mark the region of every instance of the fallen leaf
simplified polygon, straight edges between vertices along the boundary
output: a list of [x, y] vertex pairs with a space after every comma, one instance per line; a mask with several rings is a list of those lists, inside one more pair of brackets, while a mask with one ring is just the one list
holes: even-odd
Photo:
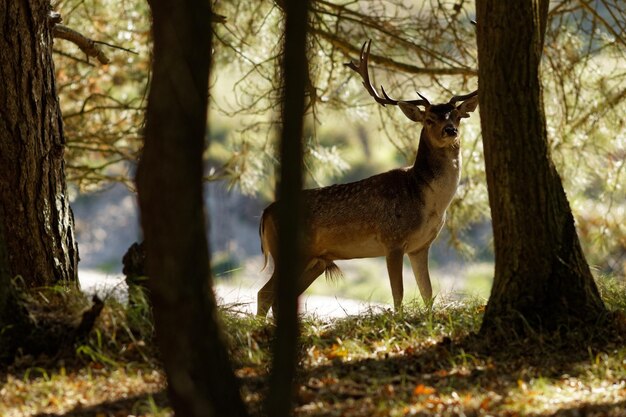
[[423, 385], [425, 384], [420, 384], [415, 387], [413, 391], [413, 395], [430, 395], [436, 392], [435, 388], [428, 386]]
[[387, 384], [383, 386], [382, 390], [382, 394], [388, 397], [394, 397], [395, 395], [395, 390], [393, 385], [391, 384]]
[[348, 351], [344, 346], [337, 344], [333, 344], [330, 349], [330, 352], [328, 352], [327, 356], [329, 359], [342, 358], [346, 357], [348, 355]]
[[491, 403], [491, 400], [488, 396], [481, 401], [479, 408], [483, 410], [487, 410], [489, 407]]

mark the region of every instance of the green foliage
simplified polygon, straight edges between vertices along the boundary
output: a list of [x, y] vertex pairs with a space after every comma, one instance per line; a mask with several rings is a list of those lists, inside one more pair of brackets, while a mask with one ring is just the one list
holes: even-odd
[[617, 311], [626, 312], [626, 283], [616, 276], [612, 276], [600, 276], [596, 281], [598, 285], [598, 288], [602, 298], [610, 311]]
[[244, 315], [232, 312], [227, 309], [222, 309], [222, 327], [224, 330], [224, 335], [230, 347], [230, 356], [233, 363], [238, 367], [244, 367], [257, 366], [267, 363], [271, 357], [270, 353], [271, 339], [274, 329], [266, 320], [250, 315]]
[[140, 401], [134, 404], [131, 411], [133, 415], [149, 416], [154, 417], [169, 417], [173, 415], [173, 410], [169, 407], [164, 407], [156, 402], [152, 395], [148, 395], [144, 401]]
[[110, 61], [107, 65], [101, 65], [96, 60], [89, 61], [74, 44], [59, 39], [55, 40], [55, 62], [58, 92], [63, 116], [65, 134], [67, 141], [67, 172], [70, 183], [82, 190], [90, 190], [101, 186], [108, 181], [120, 181], [132, 186], [129, 180], [131, 165], [136, 161], [142, 141], [142, 129], [150, 66], [149, 11], [147, 2], [135, 0], [114, 1], [110, 0], [59, 0], [55, 5], [55, 10], [61, 14], [65, 25], [96, 41]]
[[588, 17], [573, 14], [558, 18], [548, 32], [543, 74], [545, 93], [544, 97], [552, 157], [563, 180], [577, 223], [579, 234], [589, 261], [593, 265], [598, 265], [603, 272], [611, 272], [623, 275], [626, 271], [626, 191], [623, 186], [626, 182], [626, 127], [622, 117], [626, 109], [626, 71], [622, 65], [626, 50], [623, 39], [612, 36], [607, 28], [596, 28], [591, 34], [580, 27]]
[[118, 367], [119, 365], [117, 362], [105, 354], [101, 351], [102, 345], [94, 347], [89, 345], [81, 345], [76, 348], [76, 353], [78, 357], [83, 357], [90, 361], [94, 363], [98, 363], [114, 367]]

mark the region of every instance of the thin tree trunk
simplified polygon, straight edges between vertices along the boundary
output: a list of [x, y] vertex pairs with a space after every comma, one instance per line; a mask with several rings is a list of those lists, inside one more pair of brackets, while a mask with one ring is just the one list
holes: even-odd
[[201, 416], [246, 416], [247, 412], [239, 394], [238, 386], [218, 323], [216, 302], [212, 289], [203, 202], [202, 176], [203, 172], [202, 155], [205, 146], [208, 80], [211, 57], [210, 1], [190, 0], [175, 2], [164, 0], [151, 0], [154, 46], [153, 77], [148, 102], [145, 145], [137, 176], [137, 184], [146, 249], [148, 274], [158, 343], [168, 379], [168, 388], [173, 408], [177, 415], [186, 417]]
[[67, 193], [63, 155], [65, 142], [58, 99], [55, 88], [54, 67], [52, 59], [52, 38], [48, 21], [50, 2], [43, 0], [22, 1], [0, 0], [0, 22], [3, 34], [0, 38], [1, 57], [0, 64], [0, 200], [4, 215], [1, 219], [5, 231], [8, 272], [11, 277], [20, 275], [28, 286], [50, 285], [58, 283], [76, 283], [78, 254], [74, 233], [74, 224]]
[[301, 198], [302, 180], [302, 143], [304, 104], [304, 93], [308, 72], [306, 37], [307, 33], [309, 1], [288, 1], [284, 3], [284, 10], [286, 15], [284, 52], [282, 73], [284, 81], [282, 112], [282, 129], [280, 141], [280, 183], [278, 189], [278, 197], [281, 201], [279, 208], [279, 258], [276, 287], [277, 299], [277, 325], [276, 336], [273, 348], [273, 361], [269, 395], [267, 404], [269, 415], [275, 417], [291, 415], [294, 394], [293, 383], [297, 358], [297, 343], [299, 332], [297, 313], [297, 283], [303, 269], [300, 239], [303, 214], [303, 203]]
[[553, 330], [561, 326], [573, 327], [593, 323], [602, 318], [606, 312], [581, 249], [575, 228], [574, 221], [560, 178], [550, 158], [542, 96], [539, 70], [547, 10], [547, 0], [531, 0], [507, 2], [499, 0], [477, 0], [480, 107], [486, 169], [493, 226], [496, 265], [494, 283], [481, 329], [482, 335], [523, 334], [530, 330]]

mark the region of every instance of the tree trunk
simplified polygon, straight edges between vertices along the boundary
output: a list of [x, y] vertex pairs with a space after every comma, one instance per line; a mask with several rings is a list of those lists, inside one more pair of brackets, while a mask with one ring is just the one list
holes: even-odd
[[173, 408], [178, 416], [245, 416], [247, 412], [240, 397], [238, 387], [218, 324], [216, 300], [212, 291], [203, 202], [202, 180], [203, 174], [202, 155], [205, 144], [208, 82], [211, 49], [210, 2], [203, 0], [170, 1], [166, 0], [149, 0], [153, 16], [154, 61], [152, 81], [148, 101], [145, 145], [137, 174], [137, 185], [146, 250], [148, 274], [158, 343], [168, 380], [168, 388]]
[[270, 391], [267, 403], [268, 415], [278, 417], [291, 415], [294, 395], [293, 384], [297, 359], [297, 342], [299, 333], [297, 295], [298, 278], [303, 270], [301, 244], [301, 227], [303, 219], [302, 182], [302, 172], [304, 96], [305, 87], [308, 77], [307, 48], [306, 41], [309, 4], [307, 0], [285, 2], [283, 6], [286, 16], [284, 53], [282, 65], [283, 86], [282, 107], [282, 130], [280, 140], [280, 182], [278, 188], [279, 208], [279, 239], [276, 288], [277, 300], [277, 327], [273, 350], [272, 372], [270, 382]]
[[0, 61], [0, 131], [0, 201], [4, 214], [0, 220], [4, 225], [9, 276], [21, 275], [25, 283], [30, 286], [50, 285], [57, 283], [76, 283], [78, 252], [74, 234], [73, 218], [67, 195], [63, 155], [65, 142], [57, 94], [55, 89], [54, 68], [51, 56], [52, 39], [48, 18], [50, 2], [45, 0], [20, 1], [0, 0], [0, 18], [3, 34], [0, 38], [2, 57]]
[[[12, 361], [16, 350], [20, 347], [20, 343], [27, 338], [23, 336], [30, 333], [34, 326], [27, 311], [21, 304], [14, 289], [9, 271], [8, 255], [6, 249], [6, 242], [3, 225], [0, 221], [0, 330], [0, 364], [8, 363]], [[2, 208], [0, 205], [0, 218], [2, 218]]]
[[561, 326], [568, 328], [595, 323], [605, 315], [606, 311], [581, 249], [570, 207], [559, 176], [550, 158], [539, 71], [548, 2], [540, 0], [509, 2], [498, 0], [477, 0], [480, 109], [487, 179], [493, 226], [496, 265], [494, 282], [481, 329], [482, 335], [513, 334], [522, 335], [529, 331], [555, 330]]

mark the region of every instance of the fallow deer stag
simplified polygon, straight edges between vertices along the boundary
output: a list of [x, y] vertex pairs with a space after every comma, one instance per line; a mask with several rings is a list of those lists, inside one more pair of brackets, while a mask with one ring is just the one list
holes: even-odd
[[[410, 120], [423, 123], [414, 166], [389, 171], [355, 182], [302, 191], [308, 211], [303, 242], [306, 267], [297, 285], [298, 295], [304, 291], [325, 271], [327, 276], [340, 272], [334, 261], [339, 260], [385, 256], [395, 309], [400, 309], [403, 296], [402, 267], [404, 254], [408, 254], [422, 298], [428, 306], [432, 301], [432, 290], [428, 267], [429, 248], [443, 226], [447, 209], [455, 193], [460, 178], [461, 160], [458, 130], [460, 120], [475, 110], [478, 104], [477, 91], [461, 96], [455, 96], [446, 103], [433, 105], [422, 95], [416, 100], [396, 100], [389, 97], [383, 88], [381, 97], [369, 80], [368, 63], [371, 40], [362, 46], [359, 63], [352, 62], [345, 64], [359, 74], [368, 93], [381, 105], [397, 105]], [[266, 264], [268, 251], [276, 263], [281, 262], [277, 255], [278, 237], [277, 206], [281, 202], [274, 202], [264, 210], [260, 225], [261, 244]], [[274, 274], [258, 293], [258, 315], [266, 316], [275, 299], [276, 265]]]

